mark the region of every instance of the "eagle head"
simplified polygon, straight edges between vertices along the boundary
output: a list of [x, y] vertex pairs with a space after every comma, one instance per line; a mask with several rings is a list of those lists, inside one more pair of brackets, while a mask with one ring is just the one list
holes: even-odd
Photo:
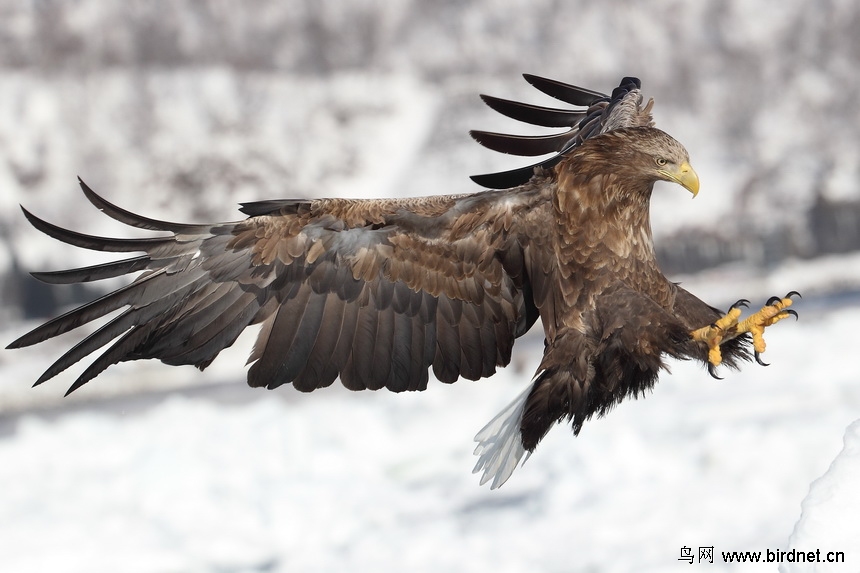
[[699, 190], [699, 179], [697, 174], [690, 164], [688, 151], [675, 139], [661, 130], [651, 127], [640, 127], [617, 131], [622, 132], [629, 131], [630, 141], [629, 149], [634, 156], [633, 161], [635, 167], [646, 177], [655, 181], [660, 180], [676, 183], [689, 190], [695, 198]]
[[688, 151], [675, 139], [661, 130], [651, 127], [630, 127], [616, 129], [591, 138], [583, 143], [578, 152], [579, 157], [584, 163], [576, 160], [572, 161], [572, 170], [581, 172], [587, 177], [596, 174], [605, 169], [610, 170], [633, 187], [623, 186], [629, 189], [640, 187], [646, 196], [650, 196], [651, 187], [655, 181], [665, 181], [677, 183], [696, 196], [699, 190], [699, 181], [698, 176], [690, 164]]

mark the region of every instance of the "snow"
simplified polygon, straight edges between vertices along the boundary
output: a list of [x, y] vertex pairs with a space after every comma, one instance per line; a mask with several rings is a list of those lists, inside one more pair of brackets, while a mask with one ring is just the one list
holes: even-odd
[[860, 539], [860, 525], [857, 518], [860, 513], [860, 490], [856, 487], [860, 476], [860, 419], [847, 428], [844, 438], [844, 446], [824, 475], [811, 484], [809, 493], [802, 503], [802, 514], [789, 540], [789, 549], [804, 552], [820, 549], [821, 553], [843, 551], [846, 555], [846, 562], [816, 563], [813, 568], [805, 562], [780, 565], [780, 573], [845, 571], [846, 563], [852, 563], [858, 543]]
[[[783, 322], [767, 332], [769, 369], [752, 364], [715, 382], [697, 365], [677, 362], [647, 399], [625, 402], [603, 419], [589, 422], [576, 440], [565, 427], [556, 428], [503, 487], [492, 492], [472, 475], [474, 434], [528, 384], [542, 351], [539, 339], [526, 337], [515, 348], [515, 364], [488, 381], [438, 384], [421, 394], [353, 393], [334, 388], [307, 395], [285, 388], [270, 392], [245, 388], [231, 358], [217, 373], [225, 378], [205, 392], [157, 395], [146, 401], [129, 397], [6, 417], [0, 442], [0, 556], [6, 570], [24, 573], [42, 571], [404, 571], [681, 571], [680, 547], [715, 546], [714, 571], [740, 571], [720, 560], [718, 551], [784, 549], [811, 481], [822, 474], [840, 449], [839, 436], [860, 411], [858, 372], [845, 366], [854, 351], [852, 333], [860, 316], [860, 308], [807, 312], [799, 301], [800, 322]], [[836, 501], [821, 506], [826, 524], [815, 538], [810, 529], [823, 486], [844, 497], [857, 482], [857, 424], [846, 438], [846, 452], [854, 451], [853, 464], [844, 452], [807, 500], [791, 547], [851, 550], [829, 533], [852, 522], [857, 509]], [[91, 385], [115, 386], [134, 379], [194, 371], [144, 363], [126, 365]], [[6, 385], [24, 387], [36, 375], [8, 362], [1, 372]], [[52, 381], [34, 391], [62, 393]]]

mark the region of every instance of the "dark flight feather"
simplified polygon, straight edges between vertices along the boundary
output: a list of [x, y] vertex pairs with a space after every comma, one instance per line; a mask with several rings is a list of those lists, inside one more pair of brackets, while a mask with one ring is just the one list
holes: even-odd
[[502, 189], [515, 187], [528, 181], [537, 170], [553, 168], [570, 151], [591, 137], [619, 128], [651, 125], [651, 102], [642, 108], [639, 78], [627, 77], [623, 78], [620, 85], [610, 95], [525, 73], [524, 78], [540, 91], [563, 102], [578, 106], [586, 106], [586, 110], [568, 110], [548, 108], [482, 95], [483, 102], [504, 115], [523, 122], [544, 127], [569, 127], [566, 132], [544, 136], [521, 136], [472, 130], [470, 134], [480, 143], [491, 150], [514, 155], [536, 156], [552, 153], [556, 155], [535, 164], [508, 171], [471, 176], [473, 181], [489, 188]]
[[492, 109], [510, 118], [529, 124], [546, 127], [571, 127], [580, 121], [585, 116], [584, 112], [579, 111], [545, 107], [504, 99], [482, 94], [481, 99]]
[[133, 273], [147, 268], [149, 261], [148, 256], [139, 257], [86, 267], [58, 271], [36, 272], [30, 273], [34, 278], [49, 284], [69, 284], [96, 281]]
[[[606, 97], [606, 94], [587, 89], [531, 74], [522, 74], [526, 81], [544, 93], [561, 101], [578, 106], [589, 106], [601, 99]], [[629, 78], [623, 78], [622, 86]]]

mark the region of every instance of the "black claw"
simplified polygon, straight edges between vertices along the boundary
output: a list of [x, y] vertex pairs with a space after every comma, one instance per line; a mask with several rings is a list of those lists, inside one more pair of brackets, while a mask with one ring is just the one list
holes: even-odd
[[768, 366], [771, 364], [765, 362], [761, 359], [759, 351], [755, 351], [754, 354], [755, 361], [760, 365], [763, 366]]
[[766, 304], [768, 305], [772, 305], [776, 303], [781, 301], [781, 298], [774, 296], [773, 296], [769, 298]]
[[786, 294], [784, 298], [790, 298], [793, 296], [797, 296], [798, 298], [802, 298], [802, 295], [798, 292], [793, 290]]
[[783, 311], [790, 315], [794, 316], [797, 321], [799, 318], [798, 314], [795, 310], [791, 309], [790, 309]]
[[722, 380], [723, 378], [717, 375], [716, 372], [716, 368], [713, 364], [709, 363], [708, 364], [708, 372], [712, 378], [719, 380]]
[[730, 308], [731, 311], [731, 309], [740, 308], [748, 308], [749, 306], [750, 301], [746, 299], [740, 299], [734, 303]]

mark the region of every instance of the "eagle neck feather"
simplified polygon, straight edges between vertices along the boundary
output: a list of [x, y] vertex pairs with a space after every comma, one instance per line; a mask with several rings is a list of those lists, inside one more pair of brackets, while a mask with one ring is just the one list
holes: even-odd
[[554, 203], [560, 227], [559, 232], [564, 249], [581, 265], [593, 264], [610, 267], [614, 272], [623, 274], [626, 269], [630, 271], [657, 270], [650, 223], [649, 205], [653, 183], [636, 179], [631, 180], [615, 173], [577, 169], [577, 165], [572, 162], [561, 166]]

